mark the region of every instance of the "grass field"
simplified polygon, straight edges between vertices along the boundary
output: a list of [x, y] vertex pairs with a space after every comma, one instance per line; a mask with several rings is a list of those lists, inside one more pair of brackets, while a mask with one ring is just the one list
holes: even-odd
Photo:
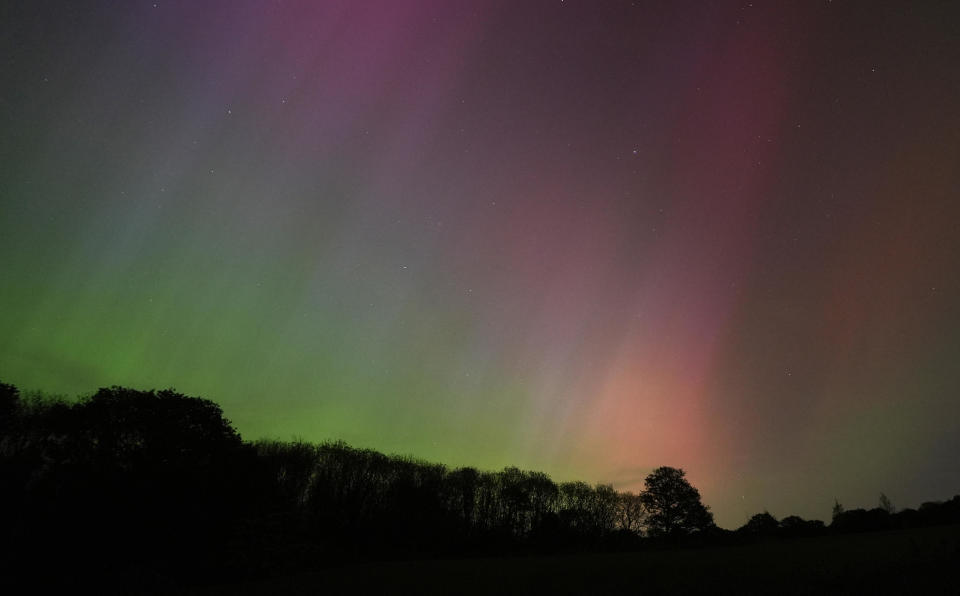
[[738, 546], [646, 551], [632, 553], [411, 561], [357, 565], [249, 584], [223, 586], [196, 593], [208, 595], [277, 594], [642, 594], [960, 594], [960, 525], [800, 539]]

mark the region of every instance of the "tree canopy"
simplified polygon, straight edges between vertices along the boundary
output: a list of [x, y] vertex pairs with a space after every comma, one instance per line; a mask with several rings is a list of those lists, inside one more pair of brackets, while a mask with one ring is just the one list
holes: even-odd
[[714, 525], [712, 513], [702, 504], [699, 491], [688, 482], [684, 470], [670, 467], [659, 467], [645, 478], [645, 488], [640, 497], [646, 510], [648, 532], [651, 536], [673, 537], [707, 529]]

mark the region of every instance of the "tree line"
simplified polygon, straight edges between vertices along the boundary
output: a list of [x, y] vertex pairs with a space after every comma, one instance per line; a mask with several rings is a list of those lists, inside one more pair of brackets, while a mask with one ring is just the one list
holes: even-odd
[[121, 591], [129, 586], [189, 583], [261, 576], [368, 558], [600, 550], [636, 546], [641, 535], [668, 540], [714, 528], [712, 517], [680, 469], [661, 468], [652, 473], [642, 494], [617, 491], [610, 485], [554, 481], [544, 473], [510, 467], [494, 472], [467, 467], [451, 469], [444, 465], [352, 447], [342, 442], [243, 441], [216, 403], [171, 391], [141, 391], [119, 387], [105, 388], [74, 403], [62, 399], [24, 398], [13, 385], [0, 384], [0, 523], [5, 543], [14, 547], [1, 561], [15, 575], [57, 561], [57, 579], [67, 584], [91, 577], [110, 577]]
[[[0, 383], [0, 526], [8, 551], [1, 557], [4, 581], [58, 582], [67, 587], [96, 578], [101, 591], [137, 591], [148, 585], [158, 589], [295, 572], [359, 559], [633, 549], [676, 543], [715, 543], [826, 532], [824, 523], [791, 517], [778, 521], [767, 513], [759, 514], [734, 533], [717, 528], [708, 509], [681, 469], [662, 466], [650, 473], [640, 494], [616, 490], [610, 485], [554, 481], [544, 473], [509, 467], [499, 471], [456, 468], [337, 443], [244, 441], [216, 403], [171, 391], [142, 391], [112, 386], [76, 402], [23, 397], [15, 386]], [[957, 514], [960, 496], [945, 504], [924, 506], [914, 513], [886, 511], [885, 523], [932, 523]], [[838, 513], [829, 529], [851, 531], [874, 529], [879, 523], [854, 511]]]

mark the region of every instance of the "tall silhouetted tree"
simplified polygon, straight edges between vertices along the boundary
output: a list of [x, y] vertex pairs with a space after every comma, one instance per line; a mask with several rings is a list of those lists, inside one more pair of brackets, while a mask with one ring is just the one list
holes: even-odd
[[474, 526], [478, 487], [480, 483], [480, 474], [475, 468], [465, 467], [456, 470], [447, 475], [445, 486], [447, 507], [458, 520], [464, 533], [467, 537], [472, 534]]
[[843, 506], [839, 501], [839, 500], [835, 498], [835, 502], [832, 509], [832, 520], [835, 521], [843, 514], [845, 510]]
[[884, 493], [880, 493], [879, 500], [879, 508], [885, 511], [889, 514], [895, 514], [896, 510], [889, 498]]
[[641, 495], [627, 491], [618, 494], [617, 515], [617, 525], [619, 529], [625, 530], [636, 533], [640, 533], [644, 517], [644, 506]]
[[713, 527], [713, 517], [708, 508], [702, 504], [699, 491], [688, 482], [682, 469], [667, 467], [660, 467], [647, 476], [641, 498], [647, 513], [647, 527], [650, 535], [658, 537], [674, 537]]

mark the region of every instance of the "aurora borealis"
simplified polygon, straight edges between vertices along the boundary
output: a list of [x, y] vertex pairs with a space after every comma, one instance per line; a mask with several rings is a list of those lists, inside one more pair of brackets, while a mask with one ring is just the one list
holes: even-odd
[[169, 388], [215, 400], [245, 437], [332, 439], [455, 465], [497, 468], [509, 465], [636, 490], [657, 465], [684, 467], [723, 527], [737, 526], [758, 511], [825, 519], [835, 498], [851, 507], [874, 507], [881, 491], [903, 506], [960, 493], [960, 120], [960, 12], [952, 2], [368, 1], [54, 1], [6, 2], [0, 11], [0, 379], [23, 387], [76, 395], [106, 385]]

